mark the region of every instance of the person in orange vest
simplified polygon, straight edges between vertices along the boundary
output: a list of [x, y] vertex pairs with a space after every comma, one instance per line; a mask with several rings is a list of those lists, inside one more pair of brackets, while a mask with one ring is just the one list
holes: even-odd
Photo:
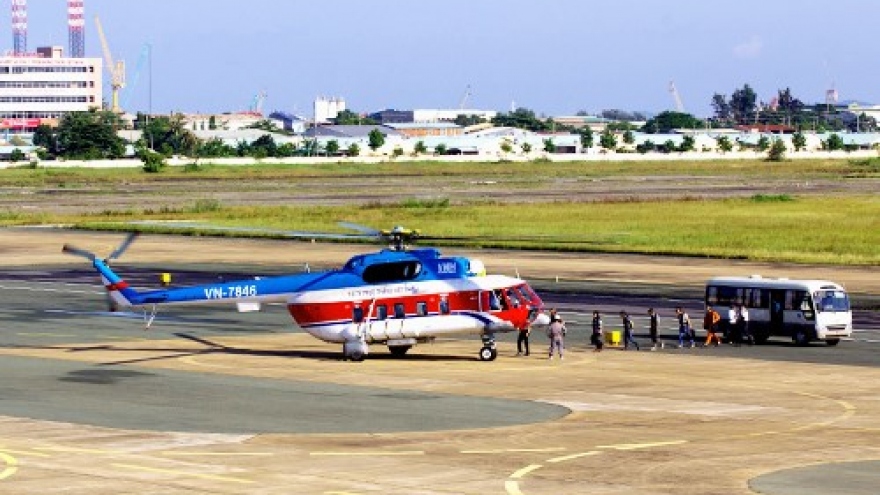
[[718, 326], [721, 318], [719, 313], [710, 306], [707, 306], [704, 318], [703, 327], [707, 333], [707, 337], [704, 346], [709, 346], [713, 341], [717, 347], [721, 342], [721, 338], [718, 334]]

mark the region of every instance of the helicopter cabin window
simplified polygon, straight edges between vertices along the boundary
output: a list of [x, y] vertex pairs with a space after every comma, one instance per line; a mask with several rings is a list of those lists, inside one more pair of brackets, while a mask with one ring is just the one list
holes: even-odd
[[354, 323], [359, 323], [363, 322], [364, 318], [364, 309], [358, 306], [353, 308], [353, 312], [352, 319]]
[[386, 320], [388, 317], [388, 309], [387, 305], [382, 304], [384, 305], [378, 305], [376, 308], [376, 319], [382, 321], [382, 320]]
[[502, 309], [500, 300], [497, 294], [494, 291], [489, 293], [489, 306], [490, 310], [494, 311], [498, 311]]
[[494, 310], [509, 310], [509, 305], [508, 300], [503, 296], [503, 290], [497, 289], [493, 291], [493, 297], [496, 302], [497, 303], [493, 303], [492, 308]]
[[394, 308], [394, 317], [397, 318], [405, 318], [406, 314], [405, 309], [405, 307], [403, 303], [395, 303]]
[[367, 267], [364, 271], [363, 276], [364, 281], [371, 284], [387, 283], [414, 280], [421, 273], [422, 267], [420, 262], [416, 261], [404, 261], [399, 262], [375, 264]]
[[440, 313], [446, 315], [446, 314], [450, 314], [450, 306], [448, 301], [445, 297], [440, 300], [439, 307]]
[[428, 307], [426, 302], [420, 301], [421, 302], [417, 302], [417, 315], [420, 316], [427, 316], [428, 314]]

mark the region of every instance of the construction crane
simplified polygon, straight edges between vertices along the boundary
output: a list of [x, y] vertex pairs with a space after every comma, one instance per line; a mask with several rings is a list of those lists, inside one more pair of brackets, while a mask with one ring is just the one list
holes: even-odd
[[95, 21], [100, 41], [102, 46], [104, 58], [108, 73], [110, 76], [110, 81], [112, 94], [111, 99], [111, 111], [118, 114], [122, 112], [119, 103], [119, 94], [121, 89], [125, 88], [126, 84], [125, 63], [123, 60], [114, 61], [99, 18], [97, 15]]
[[465, 110], [467, 106], [472, 95], [471, 86], [467, 85], [463, 96], [460, 102], [459, 110]]
[[263, 106], [266, 99], [268, 95], [267, 95], [266, 91], [261, 91], [254, 96], [250, 109], [250, 113], [262, 116], [263, 114]]
[[669, 91], [673, 97], [676, 107], [676, 111], [680, 113], [684, 113], [685, 109], [681, 98], [674, 81], [670, 81], [669, 86]]

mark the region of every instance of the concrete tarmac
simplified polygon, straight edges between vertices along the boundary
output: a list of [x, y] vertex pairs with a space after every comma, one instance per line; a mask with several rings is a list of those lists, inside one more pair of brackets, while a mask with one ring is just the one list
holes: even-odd
[[645, 304], [679, 304], [673, 299], [546, 297], [561, 308], [572, 327], [565, 361], [545, 359], [546, 338], [535, 331], [532, 357], [515, 357], [511, 336], [502, 340], [499, 360], [489, 364], [477, 361], [478, 341], [463, 339], [416, 347], [406, 359], [392, 359], [380, 348], [364, 364], [340, 361], [337, 349], [296, 331], [282, 307], [244, 316], [229, 309], [186, 309], [160, 314], [154, 329], [144, 333], [139, 315], [106, 314], [100, 288], [84, 279], [60, 283], [51, 268], [31, 267], [43, 277], [0, 277], [0, 374], [0, 489], [3, 493], [162, 494], [218, 493], [397, 494], [702, 494], [795, 493], [816, 486], [803, 469], [812, 465], [837, 493], [868, 495], [880, 482], [867, 463], [880, 459], [880, 344], [869, 322], [857, 339], [834, 348], [816, 344], [805, 349], [786, 345], [628, 352], [612, 349], [597, 354], [587, 348], [582, 311], [593, 307], [642, 309]]

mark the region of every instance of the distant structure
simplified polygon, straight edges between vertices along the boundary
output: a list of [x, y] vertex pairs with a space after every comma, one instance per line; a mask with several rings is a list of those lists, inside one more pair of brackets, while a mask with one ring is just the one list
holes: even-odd
[[317, 98], [314, 103], [314, 113], [315, 123], [326, 123], [337, 117], [340, 112], [346, 110], [346, 103], [344, 99], [340, 97], [322, 97]]
[[69, 56], [72, 58], [85, 58], [85, 29], [84, 6], [84, 0], [68, 0], [68, 18], [69, 40]]
[[100, 58], [66, 58], [62, 46], [38, 47], [35, 53], [18, 56], [0, 56], [0, 67], [7, 71], [0, 70], [0, 129], [14, 133], [21, 132], [31, 132], [41, 124], [54, 125], [68, 112], [86, 112], [91, 108], [100, 108], [103, 100], [102, 84], [103, 64]]
[[27, 11], [27, 0], [12, 0], [11, 6], [12, 10], [13, 56], [24, 56], [27, 52], [27, 32], [28, 28]]
[[669, 90], [674, 100], [676, 111], [680, 113], [685, 113], [685, 108], [680, 95], [678, 91], [674, 81], [670, 81], [669, 86]]

